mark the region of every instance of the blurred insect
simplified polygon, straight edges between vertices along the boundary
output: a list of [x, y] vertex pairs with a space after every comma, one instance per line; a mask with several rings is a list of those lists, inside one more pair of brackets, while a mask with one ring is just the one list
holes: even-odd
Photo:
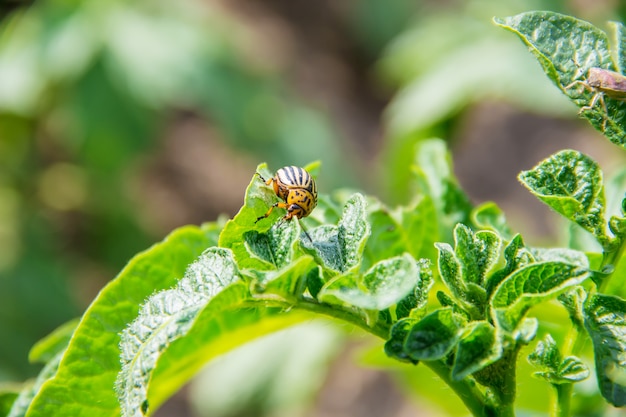
[[[258, 177], [268, 185], [272, 184], [274, 192], [283, 202], [275, 202], [264, 215], [257, 218], [255, 223], [269, 216], [275, 207], [287, 209], [287, 213], [282, 219], [284, 222], [296, 217], [298, 220], [309, 215], [317, 205], [317, 189], [315, 181], [309, 173], [302, 168], [294, 166], [287, 166], [278, 170], [273, 177], [267, 180], [257, 172]], [[307, 231], [303, 227], [303, 230], [309, 239], [311, 239]]]
[[[589, 105], [580, 108], [580, 112], [592, 110], [599, 102], [606, 115], [607, 110], [604, 98], [605, 95], [616, 100], [626, 101], [626, 77], [622, 74], [609, 70], [597, 67], [590, 67], [586, 80], [576, 80], [564, 88], [567, 90], [577, 85], [582, 85], [584, 89], [595, 93]], [[606, 128], [606, 117], [602, 128]]]

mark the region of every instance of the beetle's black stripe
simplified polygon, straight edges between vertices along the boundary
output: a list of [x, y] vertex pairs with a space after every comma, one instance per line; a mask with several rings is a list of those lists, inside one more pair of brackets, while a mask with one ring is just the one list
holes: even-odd
[[289, 172], [290, 180], [290, 184], [297, 185], [301, 185], [299, 172], [297, 171], [297, 167], [293, 166], [290, 166], [286, 167], [288, 174]]

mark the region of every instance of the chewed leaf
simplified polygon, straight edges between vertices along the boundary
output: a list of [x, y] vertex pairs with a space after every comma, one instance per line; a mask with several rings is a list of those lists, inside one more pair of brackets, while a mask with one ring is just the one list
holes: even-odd
[[279, 268], [284, 266], [292, 260], [295, 243], [300, 235], [300, 229], [297, 221], [292, 221], [287, 223], [280, 223], [275, 226], [270, 228], [266, 233], [261, 233], [255, 230], [251, 230], [243, 234], [245, 246], [251, 256], [259, 259], [271, 265], [275, 268]]
[[335, 299], [340, 300], [344, 303], [365, 309], [376, 310], [383, 310], [401, 301], [414, 289], [420, 277], [420, 269], [414, 258], [408, 254], [379, 262], [364, 274], [358, 282], [353, 274], [341, 275], [329, 282], [320, 292], [319, 298], [321, 302], [336, 303]]
[[617, 297], [599, 294], [594, 296], [584, 305], [585, 327], [591, 338], [593, 345], [597, 378], [602, 396], [609, 402], [618, 408], [626, 405], [626, 359], [624, 353], [626, 349], [626, 301]]
[[617, 44], [615, 47], [618, 63], [612, 61], [607, 35], [602, 31], [587, 22], [557, 13], [544, 11], [534, 11], [502, 19], [494, 19], [498, 25], [517, 34], [535, 56], [550, 79], [583, 110], [582, 115], [588, 119], [595, 128], [601, 131], [614, 143], [623, 147], [626, 146], [626, 102], [604, 98], [604, 107], [595, 100], [597, 92], [590, 87], [587, 78], [591, 67], [616, 71], [623, 67], [624, 55], [622, 42], [623, 36], [623, 27], [619, 25], [614, 26]]
[[370, 234], [370, 226], [366, 219], [366, 213], [365, 209], [366, 203], [363, 195], [356, 193], [346, 203], [343, 210], [343, 213], [338, 225], [338, 241], [341, 252], [344, 265], [343, 271], [346, 271], [359, 265], [366, 241]]
[[186, 334], [193, 324], [195, 318], [202, 309], [213, 297], [239, 278], [238, 271], [231, 251], [223, 248], [210, 248], [202, 254], [198, 260], [190, 265], [185, 274], [174, 289], [162, 291], [153, 295], [142, 308], [137, 319], [124, 330], [120, 344], [122, 367], [117, 379], [117, 390], [123, 417], [145, 415], [148, 385], [159, 356], [173, 341]]
[[345, 204], [338, 226], [324, 225], [308, 231], [313, 241], [306, 239], [301, 241], [302, 247], [325, 267], [340, 272], [345, 272], [360, 265], [366, 241], [370, 234], [370, 226], [366, 219], [365, 200], [363, 195], [356, 193]]
[[532, 170], [522, 172], [519, 176], [520, 181], [534, 194], [553, 209], [591, 233], [602, 243], [608, 239], [606, 231], [604, 185], [600, 168], [591, 158], [576, 151], [566, 150], [558, 153], [543, 161]]

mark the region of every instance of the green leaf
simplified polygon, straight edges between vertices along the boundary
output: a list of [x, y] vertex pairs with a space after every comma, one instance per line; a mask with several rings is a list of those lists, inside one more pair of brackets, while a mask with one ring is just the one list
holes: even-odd
[[515, 271], [505, 279], [501, 283], [495, 290], [491, 300], [492, 316], [497, 326], [508, 332], [513, 332], [518, 326], [520, 322], [530, 307], [544, 301], [555, 297], [572, 286], [578, 285], [590, 276], [588, 268], [561, 262], [542, 262], [529, 265]]
[[383, 310], [401, 301], [415, 288], [420, 279], [420, 266], [410, 254], [400, 256], [378, 262], [361, 277], [357, 277], [352, 273], [341, 275], [328, 282], [320, 292], [319, 297], [320, 301], [335, 304], [346, 304], [370, 310]]
[[[529, 362], [536, 367], [549, 370], [554, 374], [560, 365], [561, 363], [561, 354], [554, 340], [551, 335], [547, 334], [543, 341], [539, 341], [535, 349], [528, 357]], [[545, 372], [539, 372], [534, 375], [544, 377], [547, 373]]]
[[457, 223], [468, 223], [470, 211], [472, 207], [469, 199], [459, 185], [452, 168], [452, 159], [445, 142], [437, 138], [420, 142], [416, 147], [416, 153], [415, 164], [412, 169], [418, 180], [422, 192], [431, 198], [437, 210], [438, 216], [439, 234], [441, 239], [448, 241], [449, 233]]
[[347, 271], [358, 266], [360, 263], [365, 244], [370, 234], [370, 228], [366, 219], [365, 200], [361, 194], [356, 193], [345, 204], [342, 215], [338, 225], [338, 242], [341, 252], [343, 263], [344, 265], [342, 271]]
[[602, 396], [610, 403], [617, 407], [626, 406], [626, 362], [624, 356], [626, 349], [626, 301], [617, 297], [599, 294], [592, 296], [584, 305], [585, 327], [591, 338], [593, 344], [596, 372], [598, 383]]
[[501, 240], [495, 233], [488, 231], [480, 231], [473, 233], [471, 229], [459, 223], [455, 228], [455, 254], [460, 263], [462, 279], [466, 283], [472, 283], [482, 287], [485, 282], [486, 274], [496, 262], [499, 255]]
[[195, 318], [211, 299], [225, 288], [239, 279], [239, 275], [232, 252], [228, 249], [218, 248], [209, 248], [193, 263], [188, 268], [184, 276], [173, 289], [161, 291], [151, 296], [141, 309], [138, 317], [122, 333], [120, 344], [122, 367], [116, 382], [118, 395], [123, 416], [136, 416], [138, 410], [142, 410], [142, 414], [146, 414], [147, 406], [147, 391], [152, 373], [161, 352], [175, 340], [186, 334], [192, 325]]
[[384, 346], [385, 353], [390, 357], [397, 359], [404, 362], [408, 362], [413, 364], [417, 364], [418, 360], [413, 360], [405, 350], [405, 342], [408, 334], [417, 321], [416, 319], [410, 318], [406, 318], [398, 321], [392, 326], [389, 339]]
[[607, 240], [605, 215], [604, 217], [605, 204], [604, 189], [601, 170], [591, 158], [576, 151], [566, 150], [558, 153], [543, 161], [530, 171], [523, 171], [519, 176], [520, 181], [537, 197], [556, 211], [594, 235], [602, 245]]
[[[263, 301], [254, 303], [247, 298], [247, 286], [241, 281], [224, 290], [208, 303], [197, 317], [191, 327], [184, 336], [174, 341], [159, 357], [149, 383], [147, 403], [152, 410], [157, 408], [171, 396], [182, 388], [207, 362], [248, 342], [259, 337], [312, 319], [312, 315], [292, 309], [287, 305], [272, 307]], [[289, 268], [285, 268], [286, 277], [290, 274]]]
[[142, 302], [155, 291], [173, 286], [191, 262], [199, 256], [205, 248], [216, 243], [215, 224], [208, 224], [201, 228], [188, 226], [176, 230], [160, 243], [134, 257], [118, 276], [105, 287], [87, 310], [73, 336], [54, 378], [46, 381], [29, 408], [29, 417], [68, 416], [119, 417], [119, 405], [113, 388], [120, 366], [118, 346], [121, 332], [136, 316]]
[[415, 204], [408, 207], [402, 207], [391, 214], [384, 206], [369, 213], [368, 218], [371, 229], [371, 235], [366, 244], [364, 254], [364, 267], [368, 267], [381, 260], [390, 258], [408, 252], [417, 259], [422, 258], [434, 259], [435, 255], [434, 244], [438, 238], [437, 216], [432, 200], [428, 197], [423, 197]]
[[423, 317], [428, 300], [430, 290], [434, 284], [433, 274], [431, 268], [431, 264], [429, 260], [425, 259], [420, 259], [418, 262], [419, 274], [419, 279], [413, 290], [397, 304], [396, 313], [397, 318], [403, 318], [409, 316], [413, 318], [421, 318]]
[[498, 259], [501, 242], [500, 238], [494, 233], [489, 231], [481, 231], [474, 233], [466, 226], [459, 224], [454, 229], [455, 244], [454, 253], [449, 244], [441, 243], [435, 244], [439, 252], [439, 271], [442, 279], [456, 298], [460, 301], [464, 301], [466, 307], [474, 310], [471, 314], [476, 315], [476, 319], [482, 317], [487, 297], [485, 288], [487, 273]]
[[295, 244], [300, 234], [300, 229], [297, 221], [292, 221], [288, 223], [279, 223], [274, 227], [270, 228], [267, 233], [261, 233], [255, 230], [251, 230], [243, 234], [244, 244], [251, 258], [257, 258], [268, 264], [268, 268], [279, 268], [284, 266], [292, 260], [295, 248]]
[[9, 413], [18, 396], [19, 393], [11, 387], [4, 386], [0, 388], [0, 416], [8, 416]]
[[504, 257], [506, 263], [504, 267], [494, 272], [488, 279], [486, 287], [488, 295], [492, 294], [493, 290], [509, 275], [514, 271], [527, 264], [534, 262], [534, 258], [529, 250], [525, 246], [521, 235], [517, 234], [511, 240], [504, 250]]
[[339, 272], [346, 272], [353, 268], [357, 269], [361, 261], [366, 241], [370, 234], [370, 228], [366, 219], [365, 200], [361, 194], [355, 193], [345, 204], [338, 227], [326, 225], [318, 227], [309, 231], [312, 241], [302, 239], [301, 244], [306, 251], [312, 254], [315, 259], [326, 268]]
[[299, 297], [304, 289], [304, 285], [310, 271], [318, 274], [318, 269], [312, 257], [306, 255], [301, 257], [279, 270], [273, 271], [268, 271], [265, 275], [263, 281], [263, 293], [270, 293], [282, 296], [286, 299], [293, 299]]
[[[35, 397], [39, 395], [45, 383], [49, 382], [57, 373], [59, 365], [66, 350], [62, 349], [48, 361], [38, 375], [34, 383], [21, 391], [16, 400], [14, 401], [10, 410], [6, 417], [24, 417], [31, 408], [31, 405]], [[52, 397], [49, 401], [55, 401]]]
[[528, 357], [529, 362], [537, 368], [541, 369], [541, 371], [535, 372], [534, 376], [538, 378], [543, 379], [555, 385], [566, 384], [580, 381], [586, 379], [589, 375], [589, 370], [585, 364], [579, 359], [573, 356], [569, 356], [563, 359], [556, 343], [548, 333], [544, 340], [538, 342], [536, 348]]
[[508, 225], [504, 213], [497, 204], [491, 202], [487, 202], [473, 209], [471, 213], [472, 222], [480, 229], [493, 231], [505, 239], [510, 239], [512, 235], [512, 231]]
[[556, 13], [539, 11], [526, 13], [502, 19], [495, 19], [496, 24], [518, 35], [538, 60], [548, 77], [576, 104], [581, 108], [583, 116], [588, 119], [595, 128], [601, 131], [614, 143], [623, 147], [626, 146], [626, 103], [604, 96], [605, 107], [596, 102], [593, 108], [589, 108], [596, 93], [589, 88], [586, 79], [590, 68], [598, 68], [616, 70], [623, 65], [623, 54], [621, 42], [623, 36], [621, 27], [617, 26], [620, 32], [616, 34], [618, 59], [618, 65], [612, 61], [607, 35], [596, 27], [584, 21]]
[[459, 341], [452, 371], [452, 378], [458, 381], [463, 379], [467, 376], [482, 369], [498, 360], [502, 356], [503, 347], [496, 335], [495, 329], [492, 325], [485, 321], [476, 321], [471, 323], [464, 329]]
[[459, 337], [459, 331], [465, 323], [464, 318], [455, 313], [452, 308], [442, 308], [431, 313], [413, 325], [406, 336], [404, 346], [404, 350], [409, 357], [416, 361], [421, 360], [430, 361], [444, 358], [457, 344]]
[[41, 362], [45, 363], [51, 360], [61, 352], [65, 351], [69, 343], [71, 337], [79, 323], [79, 319], [74, 319], [64, 323], [47, 336], [39, 341], [34, 345], [29, 353], [29, 362]]
[[626, 27], [620, 22], [612, 21], [608, 23], [612, 33], [611, 42], [614, 52], [614, 56], [616, 59], [616, 68], [618, 72], [624, 74], [626, 70]]
[[587, 296], [586, 292], [583, 287], [577, 286], [560, 295], [557, 299], [566, 309], [573, 324], [579, 329], [583, 329], [584, 325], [584, 319], [583, 306]]
[[[279, 222], [281, 215], [280, 210], [274, 210], [268, 218], [256, 222], [258, 217], [263, 215], [278, 198], [270, 187], [263, 182], [258, 175], [253, 175], [252, 179], [246, 190], [244, 204], [235, 217], [227, 222], [219, 237], [219, 246], [232, 250], [239, 267], [243, 269], [247, 268], [261, 270], [274, 269], [289, 261], [294, 241], [298, 234], [298, 226], [294, 224], [286, 225]], [[272, 177], [265, 164], [260, 164], [256, 170], [266, 178]]]

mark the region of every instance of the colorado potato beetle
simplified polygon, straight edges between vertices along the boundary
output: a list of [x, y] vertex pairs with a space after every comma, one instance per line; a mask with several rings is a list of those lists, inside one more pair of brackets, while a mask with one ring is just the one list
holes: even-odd
[[309, 215], [317, 205], [317, 189], [315, 181], [309, 173], [302, 168], [294, 166], [287, 166], [278, 170], [273, 177], [266, 180], [258, 172], [257, 175], [268, 185], [273, 185], [274, 192], [283, 202], [275, 202], [264, 215], [257, 218], [256, 222], [268, 217], [275, 207], [286, 209], [288, 213], [281, 219], [286, 220], [290, 220], [294, 217], [300, 219]]

